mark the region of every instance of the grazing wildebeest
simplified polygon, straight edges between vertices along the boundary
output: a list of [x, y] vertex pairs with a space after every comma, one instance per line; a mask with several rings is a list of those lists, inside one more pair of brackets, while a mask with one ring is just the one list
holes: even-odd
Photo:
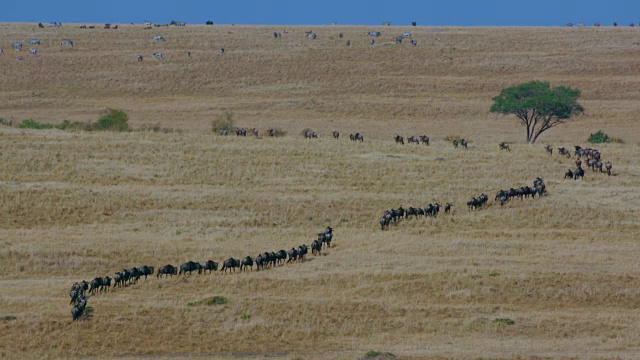
[[499, 149], [503, 150], [510, 151], [510, 149], [509, 144], [505, 142], [501, 142], [499, 145]]
[[228, 130], [226, 129], [222, 129], [218, 131], [218, 134], [224, 136], [228, 135]]
[[446, 214], [449, 214], [452, 206], [453, 206], [452, 204], [448, 203], [446, 203], [444, 207], [444, 210]]
[[165, 41], [165, 39], [163, 35], [156, 35], [158, 36], [154, 36], [152, 40], [155, 42], [160, 41]]
[[460, 144], [462, 146], [466, 149], [467, 149], [468, 143], [465, 139], [461, 139]]
[[163, 55], [162, 52], [153, 52], [152, 56], [156, 58], [158, 58], [163, 59]]
[[569, 169], [565, 172], [564, 179], [570, 178], [568, 179], [572, 179], [574, 178], [574, 174], [571, 169]]
[[414, 47], [417, 46], [417, 40], [413, 39], [412, 38], [411, 43]]
[[189, 273], [189, 275], [191, 275], [193, 271], [197, 270], [199, 274], [202, 272], [202, 265], [196, 262], [190, 261], [186, 262], [181, 265], [179, 270], [178, 275]]
[[332, 135], [334, 139], [339, 139], [340, 133], [337, 131], [332, 131]]
[[232, 258], [229, 258], [223, 262], [223, 266], [221, 270], [220, 271], [225, 273], [226, 274], [227, 269], [232, 270], [235, 272], [235, 268], [239, 268], [240, 266], [240, 260]]
[[304, 138], [309, 139], [313, 138], [317, 138], [318, 137], [316, 132], [311, 130], [305, 130], [303, 133]]
[[375, 45], [375, 40], [373, 39], [370, 40], [370, 45]]
[[169, 276], [173, 277], [172, 276], [177, 274], [177, 268], [169, 264], [159, 268], [157, 275], [158, 278], [162, 276], [162, 275]]
[[420, 144], [420, 140], [418, 136], [410, 136], [412, 137], [408, 137], [407, 142], [409, 144], [414, 143], [418, 145]]
[[403, 39], [403, 36], [400, 35], [395, 38], [395, 43], [397, 44], [401, 44]]
[[605, 163], [605, 167], [607, 171], [608, 176], [610, 176], [611, 175], [612, 163], [608, 161]]
[[545, 150], [549, 153], [550, 157], [553, 153], [553, 148], [549, 145], [548, 144], [545, 148]]
[[458, 148], [458, 141], [459, 140], [455, 139], [454, 138], [453, 143], [454, 148]]
[[143, 56], [141, 55], [137, 55], [137, 60], [139, 61], [143, 61]]
[[30, 53], [34, 55], [38, 54], [37, 53], [37, 49], [33, 48], [30, 48]]
[[318, 240], [314, 240], [311, 245], [313, 255], [321, 255], [322, 246], [322, 242]]
[[598, 160], [599, 161], [595, 161], [593, 165], [592, 164], [594, 170], [597, 169], [601, 172], [603, 172], [602, 166], [603, 168], [603, 164], [602, 162]]
[[424, 135], [420, 136], [420, 141], [424, 144], [429, 145], [430, 140], [428, 136]]
[[12, 44], [12, 48], [14, 48], [14, 50], [19, 51], [21, 50], [23, 46], [22, 42], [15, 42]]
[[33, 38], [35, 39], [30, 39], [28, 42], [29, 45], [41, 45], [41, 42], [39, 38]]
[[246, 256], [241, 262], [240, 266], [240, 270], [242, 271], [246, 271], [246, 269], [248, 266], [251, 270], [252, 272], [253, 268], [254, 261], [250, 256]]
[[584, 179], [584, 170], [580, 167], [574, 171], [574, 180], [576, 180], [580, 177], [583, 181]]
[[73, 48], [74, 44], [73, 46], [73, 41], [69, 39], [66, 39], [62, 41], [60, 45], [63, 46], [65, 46]]
[[358, 141], [363, 142], [363, 135], [359, 133], [354, 134], [350, 134], [350, 139], [357, 142]]
[[217, 271], [218, 267], [218, 263], [215, 262], [211, 260], [207, 260], [203, 266], [203, 271], [205, 274], [207, 270], [211, 272], [210, 273], [211, 275], [212, 271]]
[[404, 138], [402, 136], [398, 135], [397, 135], [394, 137], [395, 143], [400, 143], [404, 145]]

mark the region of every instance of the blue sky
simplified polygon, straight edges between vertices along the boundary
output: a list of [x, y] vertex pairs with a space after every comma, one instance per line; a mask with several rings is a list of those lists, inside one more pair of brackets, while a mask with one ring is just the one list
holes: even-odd
[[166, 23], [172, 20], [185, 21], [190, 24], [203, 23], [209, 19], [219, 24], [238, 24], [327, 25], [334, 21], [339, 24], [362, 25], [377, 25], [385, 21], [391, 21], [393, 25], [407, 25], [416, 20], [418, 25], [509, 26], [550, 26], [582, 21], [589, 26], [597, 21], [604, 25], [610, 25], [615, 21], [627, 27], [630, 22], [640, 22], [640, 0], [484, 0], [448, 0], [432, 1], [404, 0], [388, 1], [374, 0], [362, 1], [334, 0], [280, 1], [258, 0], [195, 1], [187, 0], [110, 0], [106, 1], [86, 0], [2, 0], [0, 22], [43, 22], [54, 21], [84, 23], [140, 23], [144, 20], [160, 23]]

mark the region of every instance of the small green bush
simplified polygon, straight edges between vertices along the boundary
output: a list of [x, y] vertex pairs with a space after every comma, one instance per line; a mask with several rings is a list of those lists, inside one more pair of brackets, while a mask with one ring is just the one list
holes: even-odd
[[609, 136], [601, 130], [597, 131], [599, 132], [593, 133], [591, 134], [587, 141], [594, 144], [601, 143], [608, 143], [609, 141]]
[[128, 123], [128, 115], [121, 110], [113, 109], [108, 109], [107, 114], [101, 117], [93, 126], [93, 130], [104, 131], [112, 131], [123, 132], [129, 130]]
[[380, 352], [374, 351], [375, 350], [371, 350], [366, 353], [366, 357], [376, 357], [380, 355]]
[[214, 296], [214, 297], [201, 300], [200, 301], [190, 302], [186, 305], [190, 306], [194, 306], [205, 305], [209, 306], [216, 305], [222, 305], [227, 303], [228, 301], [225, 297], [221, 296]]
[[233, 132], [234, 126], [233, 112], [227, 111], [224, 115], [218, 116], [211, 122], [212, 132], [217, 134], [221, 130], [227, 130], [230, 135]]
[[24, 119], [18, 126], [19, 128], [26, 129], [36, 129], [40, 130], [47, 129], [52, 129], [54, 126], [50, 124], [46, 123], [41, 123], [31, 119]]
[[515, 321], [509, 318], [497, 318], [492, 322], [499, 324], [510, 325], [514, 325], [515, 323]]

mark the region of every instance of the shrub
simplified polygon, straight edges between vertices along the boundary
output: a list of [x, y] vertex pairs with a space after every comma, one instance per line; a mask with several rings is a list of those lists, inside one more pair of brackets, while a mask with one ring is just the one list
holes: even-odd
[[55, 127], [61, 130], [68, 131], [90, 131], [92, 127], [92, 125], [88, 123], [78, 122], [80, 121], [73, 121], [65, 120], [60, 124], [56, 125]]
[[587, 141], [590, 143], [594, 144], [601, 143], [624, 143], [623, 139], [617, 138], [612, 138], [610, 137], [605, 133], [601, 130], [600, 130], [594, 134], [592, 133], [588, 139]]
[[234, 126], [233, 112], [227, 111], [224, 115], [220, 115], [215, 118], [211, 123], [212, 128], [212, 132], [217, 133], [221, 130], [226, 130], [230, 133], [232, 133]]
[[509, 318], [497, 318], [492, 322], [499, 324], [510, 325], [514, 325], [515, 323], [515, 321]]
[[375, 350], [371, 350], [366, 353], [366, 357], [376, 357], [380, 355], [380, 352], [374, 351]]
[[222, 305], [227, 303], [228, 301], [225, 297], [221, 296], [214, 296], [214, 297], [201, 300], [200, 301], [190, 302], [186, 305], [190, 306], [207, 305], [207, 306], [218, 305]]
[[121, 132], [129, 130], [128, 123], [128, 115], [121, 110], [113, 109], [108, 109], [107, 114], [101, 117], [93, 126], [93, 130], [101, 130], [116, 131]]
[[54, 126], [50, 124], [44, 123], [40, 123], [34, 120], [30, 119], [24, 119], [18, 126], [19, 128], [26, 129], [36, 129], [40, 130], [47, 129], [52, 129]]

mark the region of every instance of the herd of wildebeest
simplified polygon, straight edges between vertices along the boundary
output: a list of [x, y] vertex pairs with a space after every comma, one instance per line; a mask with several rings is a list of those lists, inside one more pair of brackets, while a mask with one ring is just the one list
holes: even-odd
[[[108, 292], [113, 288], [122, 288], [135, 284], [144, 276], [145, 280], [156, 272], [154, 266], [144, 265], [140, 267], [134, 267], [116, 272], [112, 276], [97, 277], [90, 281], [83, 280], [73, 284], [69, 293], [70, 303], [73, 307], [71, 312], [73, 321], [79, 319], [84, 313], [87, 303], [86, 292], [92, 295], [104, 292]], [[241, 259], [231, 257], [223, 261], [220, 271], [224, 274], [238, 269], [241, 273], [248, 270], [253, 271], [254, 264], [257, 271], [265, 270], [286, 264], [298, 262], [304, 262], [309, 250], [309, 246], [303, 244], [287, 250], [259, 253], [256, 257], [247, 256]], [[199, 274], [211, 273], [218, 270], [220, 264], [212, 260], [201, 263], [189, 260], [178, 267], [170, 264], [159, 267], [157, 273], [156, 278], [179, 276], [183, 275], [190, 276], [195, 270]], [[310, 247], [313, 256], [322, 255], [323, 247], [331, 247], [334, 235], [333, 228], [329, 227], [317, 234], [317, 239], [312, 241]]]
[[[82, 316], [87, 304], [86, 293], [92, 294], [107, 292], [113, 287], [121, 288], [137, 283], [141, 277], [145, 278], [156, 273], [157, 278], [190, 275], [195, 271], [199, 274], [217, 272], [220, 265], [211, 259], [203, 263], [192, 261], [185, 262], [178, 267], [170, 264], [159, 267], [157, 274], [153, 266], [134, 267], [117, 272], [112, 276], [97, 277], [90, 281], [83, 281], [74, 283], [69, 294], [71, 298], [73, 321]], [[255, 264], [257, 270], [263, 270], [298, 261], [303, 261], [310, 248], [304, 244], [286, 251], [268, 252], [261, 253], [254, 257], [248, 256], [238, 259], [232, 257], [223, 261], [220, 271], [224, 273], [238, 269], [241, 271], [252, 270]], [[608, 161], [603, 163], [601, 159], [601, 152], [596, 149], [576, 146], [574, 152], [576, 169], [565, 172], [565, 178], [575, 179], [584, 178], [583, 162], [595, 172], [596, 170], [611, 175], [612, 163]], [[423, 207], [414, 207], [385, 210], [379, 222], [382, 231], [388, 229], [391, 224], [397, 225], [403, 219], [436, 218], [440, 211], [441, 205], [437, 202]], [[497, 191], [494, 200], [502, 205], [513, 199], [523, 199], [541, 197], [547, 194], [546, 187], [543, 178], [537, 177], [531, 186], [524, 186]], [[321, 255], [323, 246], [331, 247], [333, 236], [333, 229], [329, 227], [318, 234], [318, 238], [312, 242], [310, 246], [313, 255]], [[488, 203], [489, 197], [484, 193], [467, 201], [467, 209], [472, 210], [479, 210]], [[258, 129], [235, 128], [231, 130], [238, 136], [246, 136], [250, 133], [259, 138], [260, 134]], [[406, 137], [409, 144], [431, 144], [427, 135], [415, 136]], [[304, 138], [311, 139], [319, 138], [317, 132], [306, 128], [301, 133]], [[571, 151], [563, 147], [558, 147], [558, 155], [572, 158]], [[460, 145], [468, 149], [468, 141], [453, 139], [452, 144], [456, 149]], [[349, 135], [351, 141], [364, 141], [364, 136], [361, 132]], [[269, 129], [266, 133], [270, 136], [281, 136], [285, 133], [279, 129]], [[448, 202], [443, 206], [445, 214], [450, 214], [453, 204]], [[501, 142], [498, 149], [511, 151], [508, 143]], [[395, 134], [394, 141], [404, 145], [404, 137]], [[550, 146], [545, 146], [546, 152], [552, 157], [554, 149]], [[332, 131], [333, 139], [339, 139], [340, 135], [339, 131]], [[228, 135], [230, 130], [220, 130], [219, 135]]]

